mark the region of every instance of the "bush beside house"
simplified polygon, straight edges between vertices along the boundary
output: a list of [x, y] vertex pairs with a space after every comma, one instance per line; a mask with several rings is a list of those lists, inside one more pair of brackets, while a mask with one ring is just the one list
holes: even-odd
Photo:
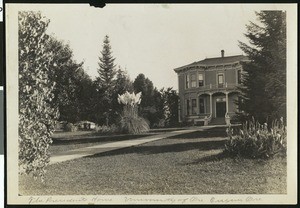
[[283, 118], [278, 121], [274, 121], [270, 129], [266, 123], [262, 125], [253, 119], [252, 121], [246, 122], [240, 130], [238, 134], [234, 135], [233, 130], [230, 126], [227, 131], [229, 138], [226, 143], [224, 153], [230, 156], [234, 157], [257, 158], [271, 158], [278, 154], [286, 155], [286, 150], [287, 134], [286, 127], [283, 123]]

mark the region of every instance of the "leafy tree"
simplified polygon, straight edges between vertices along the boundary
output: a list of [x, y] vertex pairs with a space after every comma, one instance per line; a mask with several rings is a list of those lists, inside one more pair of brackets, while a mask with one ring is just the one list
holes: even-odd
[[90, 112], [90, 105], [92, 97], [93, 87], [94, 87], [92, 81], [88, 75], [84, 71], [82, 67], [83, 63], [77, 63], [73, 59], [73, 53], [69, 45], [62, 42], [52, 37], [51, 37], [49, 42], [47, 48], [50, 52], [55, 51], [53, 60], [51, 61], [52, 67], [53, 65], [50, 75], [51, 80], [57, 83], [54, 90], [54, 102], [55, 106], [59, 108], [60, 114], [60, 120], [67, 121], [73, 123], [77, 122], [81, 120], [88, 120], [88, 119], [92, 112]]
[[46, 50], [46, 46], [49, 40], [49, 36], [45, 32], [49, 24], [49, 20], [43, 17], [40, 12], [19, 12], [18, 18], [19, 34], [19, 101], [19, 164], [21, 173], [33, 173], [34, 177], [40, 176], [43, 181], [45, 168], [49, 161], [49, 154], [48, 149], [49, 145], [52, 141], [50, 137], [54, 129], [55, 122], [59, 116], [58, 111], [52, 104], [54, 96], [53, 90], [56, 84], [49, 79], [50, 72], [52, 68], [53, 53]]
[[[99, 94], [98, 96], [101, 100], [102, 104], [98, 105], [98, 106], [97, 110], [100, 111], [99, 114], [103, 114], [105, 118], [105, 122], [107, 126], [108, 125], [113, 113], [112, 104], [113, 97], [112, 96], [115, 84], [115, 77], [116, 73], [115, 66], [114, 62], [115, 58], [113, 58], [110, 44], [109, 37], [106, 35], [103, 42], [103, 48], [101, 52], [101, 56], [99, 57], [99, 61], [98, 65], [99, 65], [98, 71], [99, 77], [97, 77], [96, 82], [98, 85], [98, 90]], [[101, 117], [100, 120], [102, 120]]]
[[152, 81], [151, 81], [147, 78], [146, 78], [144, 74], [139, 74], [136, 78], [133, 83], [134, 90], [136, 93], [141, 92], [142, 92], [142, 97], [141, 106], [146, 106], [149, 104], [153, 104], [154, 87]]
[[87, 75], [83, 68], [79, 68], [78, 73], [77, 86], [77, 91], [76, 93], [78, 97], [78, 101], [80, 110], [80, 120], [84, 120], [95, 121], [94, 116], [94, 111], [93, 107], [94, 95], [97, 93], [96, 88], [92, 80], [89, 75]]
[[286, 117], [286, 13], [281, 11], [263, 11], [256, 14], [261, 24], [256, 24], [252, 22], [247, 26], [247, 33], [244, 35], [249, 39], [250, 45], [240, 42], [240, 48], [246, 53], [250, 60], [250, 62], [244, 64], [244, 73], [242, 82], [243, 86], [240, 88], [241, 94], [238, 104], [239, 104], [239, 109], [245, 113], [240, 116], [253, 116], [260, 122], [272, 121], [281, 117]]
[[166, 89], [161, 89], [161, 92], [163, 100], [163, 108], [164, 112], [165, 124], [167, 126], [176, 126], [178, 123], [178, 98], [179, 98], [177, 93], [176, 90], [173, 90], [172, 87], [170, 87]]
[[158, 124], [159, 120], [163, 118], [163, 101], [161, 95], [161, 93], [155, 88], [154, 87], [152, 81], [151, 81], [147, 78], [146, 78], [144, 74], [139, 74], [136, 78], [133, 84], [134, 89], [135, 93], [142, 92], [142, 97], [140, 107], [140, 111], [141, 115], [149, 121], [152, 127]]
[[118, 95], [121, 95], [125, 93], [125, 92], [129, 92], [132, 93], [133, 91], [133, 84], [129, 76], [126, 71], [123, 71], [119, 65], [119, 68], [116, 75], [116, 80], [114, 90], [112, 97], [112, 106], [114, 114], [111, 116], [113, 117], [112, 119], [115, 124], [119, 119], [119, 115], [120, 116], [123, 110], [122, 106], [118, 103]]
[[116, 78], [115, 89], [116, 93], [121, 95], [127, 91], [129, 92], [133, 92], [133, 84], [127, 72], [121, 69], [121, 67], [120, 66], [117, 72]]

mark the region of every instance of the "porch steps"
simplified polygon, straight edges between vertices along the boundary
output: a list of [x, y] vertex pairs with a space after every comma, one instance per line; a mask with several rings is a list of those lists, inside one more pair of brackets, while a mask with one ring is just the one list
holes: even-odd
[[225, 118], [221, 117], [222, 118], [212, 118], [211, 123], [210, 121], [209, 125], [226, 125]]

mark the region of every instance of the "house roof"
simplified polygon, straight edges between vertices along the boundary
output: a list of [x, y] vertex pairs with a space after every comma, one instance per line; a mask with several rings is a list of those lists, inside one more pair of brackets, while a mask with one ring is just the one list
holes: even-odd
[[180, 67], [173, 69], [177, 72], [181, 70], [182, 69], [194, 66], [200, 66], [198, 65], [205, 66], [209, 66], [220, 65], [232, 63], [243, 61], [245, 61], [249, 60], [247, 56], [241, 55], [237, 55], [235, 56], [219, 57], [211, 58], [207, 58], [203, 60], [196, 62], [194, 62], [190, 64]]

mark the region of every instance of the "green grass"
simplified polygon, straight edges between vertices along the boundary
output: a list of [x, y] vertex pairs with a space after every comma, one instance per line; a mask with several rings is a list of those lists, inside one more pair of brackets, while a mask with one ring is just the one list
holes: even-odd
[[90, 136], [95, 135], [96, 132], [94, 131], [81, 131], [71, 132], [61, 131], [57, 131], [53, 133], [52, 138], [55, 139], [75, 139], [80, 138], [84, 136]]
[[146, 136], [150, 136], [156, 133], [147, 133], [135, 135], [102, 135], [96, 132], [92, 131], [79, 131], [77, 132], [56, 132], [52, 135], [53, 143], [49, 146], [49, 151], [51, 155], [55, 155], [58, 153], [64, 152], [75, 149], [97, 145], [112, 142], [141, 138]]
[[112, 151], [88, 157], [78, 159], [57, 164], [50, 165], [46, 174], [45, 184], [28, 176], [23, 175], [19, 177], [19, 194], [24, 195], [82, 195], [86, 194], [90, 195], [121, 194], [276, 194], [286, 194], [286, 159], [279, 157], [269, 160], [231, 159], [222, 155], [222, 148], [224, 144], [224, 137], [220, 137], [222, 131], [204, 132], [198, 132], [160, 140], [129, 148]]

